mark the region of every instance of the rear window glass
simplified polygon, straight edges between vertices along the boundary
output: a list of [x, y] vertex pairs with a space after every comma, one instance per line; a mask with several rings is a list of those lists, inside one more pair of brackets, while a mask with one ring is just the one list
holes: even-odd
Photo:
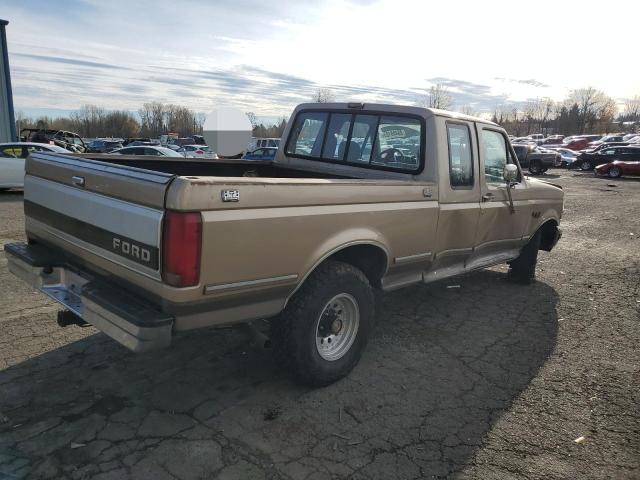
[[321, 153], [328, 113], [314, 112], [299, 114], [293, 129], [293, 141], [286, 153], [297, 155], [313, 157], [319, 158]]
[[336, 111], [334, 112], [302, 112], [297, 115], [287, 143], [286, 153], [292, 156], [341, 163], [347, 163], [373, 168], [412, 172], [418, 172], [422, 165], [423, 147], [422, 143], [423, 133], [423, 125], [420, 119], [408, 116], [400, 116], [369, 114], [355, 114]]

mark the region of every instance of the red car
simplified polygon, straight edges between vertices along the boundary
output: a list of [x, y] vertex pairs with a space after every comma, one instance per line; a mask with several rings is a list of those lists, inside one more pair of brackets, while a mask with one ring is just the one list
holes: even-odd
[[607, 175], [612, 178], [617, 178], [624, 175], [640, 175], [640, 161], [623, 161], [617, 160], [606, 164], [598, 165], [595, 169], [595, 173], [598, 175]]
[[579, 151], [584, 149], [588, 147], [587, 146], [591, 141], [590, 139], [586, 138], [576, 138], [563, 145], [561, 145], [565, 148], [567, 148], [575, 151]]

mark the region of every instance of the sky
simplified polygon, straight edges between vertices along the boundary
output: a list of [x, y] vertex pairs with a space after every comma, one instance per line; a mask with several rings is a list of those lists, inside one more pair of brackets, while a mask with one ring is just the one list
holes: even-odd
[[185, 0], [181, 1], [143, 0], [0, 0], [0, 17], [9, 21], [7, 33], [15, 109], [28, 115], [63, 115], [88, 103], [111, 109], [137, 110], [142, 103], [153, 101], [181, 104], [205, 113], [221, 106], [235, 107], [271, 119], [288, 115], [296, 104], [309, 101], [317, 88], [331, 88], [337, 100], [416, 105], [422, 103], [430, 86], [441, 83], [449, 89], [456, 109], [466, 105], [476, 112], [489, 112], [501, 104], [518, 104], [539, 96], [561, 100], [573, 89], [591, 86], [601, 89], [620, 102], [640, 93], [640, 63], [627, 60], [638, 47], [639, 1], [609, 2], [542, 0], [532, 2], [457, 0], [430, 2], [426, 0], [319, 0], [315, 1], [253, 0]]

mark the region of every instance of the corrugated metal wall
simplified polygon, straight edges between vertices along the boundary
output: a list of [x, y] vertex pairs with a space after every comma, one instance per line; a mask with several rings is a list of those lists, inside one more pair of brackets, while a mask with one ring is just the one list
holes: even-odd
[[16, 141], [15, 123], [11, 84], [9, 69], [9, 65], [7, 48], [6, 33], [5, 29], [8, 22], [0, 19], [0, 142]]

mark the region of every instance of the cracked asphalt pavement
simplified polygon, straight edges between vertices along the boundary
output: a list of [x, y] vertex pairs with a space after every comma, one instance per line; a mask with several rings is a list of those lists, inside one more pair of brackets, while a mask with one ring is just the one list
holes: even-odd
[[[524, 287], [506, 282], [504, 266], [429, 285], [417, 286], [383, 296], [375, 331], [360, 363], [349, 377], [322, 390], [299, 387], [274, 366], [269, 350], [252, 344], [242, 329], [206, 330], [181, 335], [169, 350], [135, 355], [93, 328], [58, 327], [54, 318], [58, 307], [8, 273], [3, 253], [0, 259], [0, 478], [111, 479], [390, 479], [438, 478], [443, 479], [640, 479], [640, 181], [599, 179], [578, 173], [558, 171], [545, 176], [565, 188], [564, 238], [552, 253], [541, 252], [537, 283]], [[24, 240], [21, 193], [0, 193], [0, 242]]]

